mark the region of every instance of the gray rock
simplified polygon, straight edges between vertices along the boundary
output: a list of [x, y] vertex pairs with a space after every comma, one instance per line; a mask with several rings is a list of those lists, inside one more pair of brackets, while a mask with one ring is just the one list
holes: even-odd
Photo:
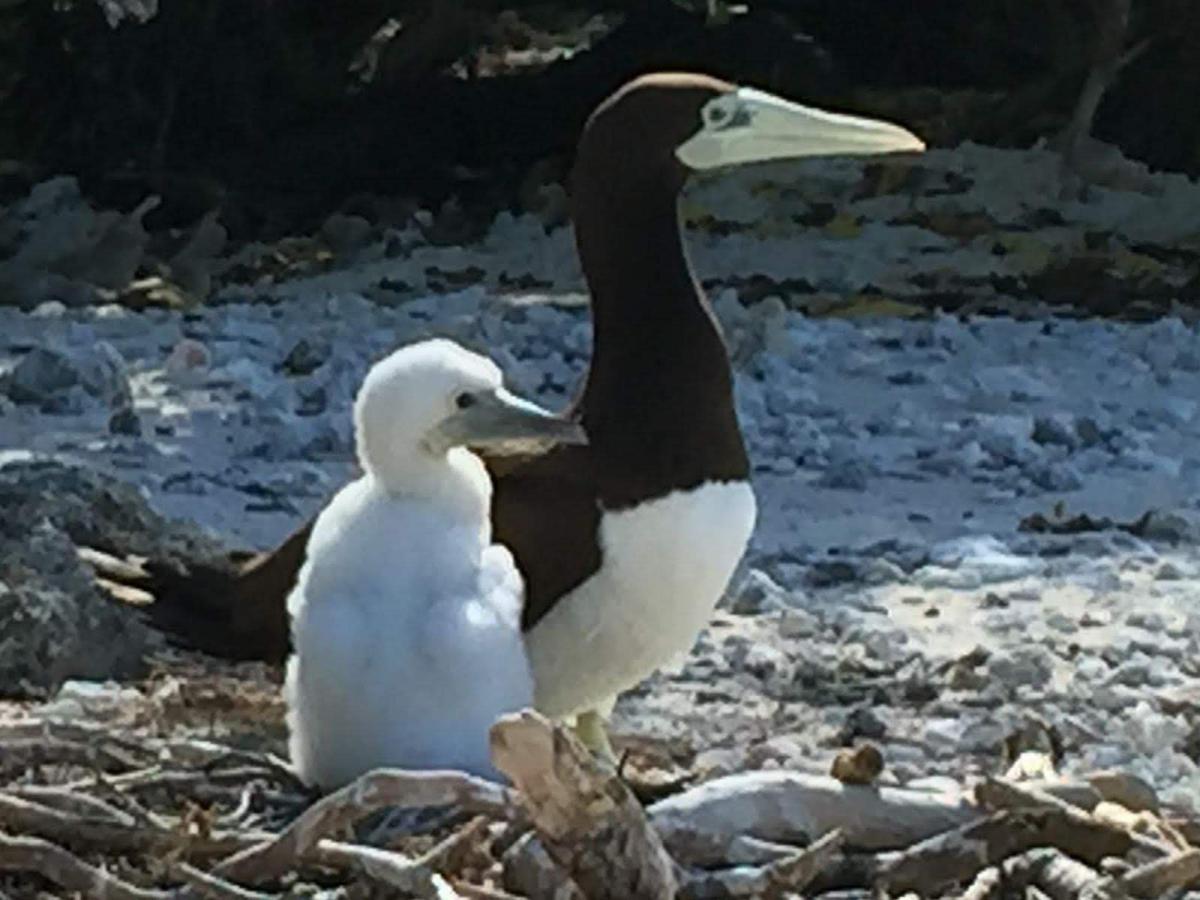
[[127, 406], [131, 401], [131, 393], [124, 360], [111, 344], [101, 341], [87, 346], [64, 349], [45, 347], [34, 348], [20, 360], [7, 380], [6, 393], [14, 402], [36, 404], [49, 412], [77, 411], [90, 398], [112, 409]]
[[1045, 648], [1032, 646], [1005, 649], [998, 651], [988, 660], [987, 669], [989, 677], [1011, 688], [1033, 685], [1041, 685], [1048, 681], [1053, 672], [1053, 661], [1050, 654]]
[[1166, 619], [1160, 614], [1152, 612], [1133, 611], [1125, 619], [1127, 625], [1156, 633], [1164, 631], [1166, 627]]
[[1075, 433], [1083, 447], [1092, 447], [1103, 443], [1105, 439], [1104, 433], [1094, 419], [1090, 417], [1079, 417], [1075, 423]]
[[1078, 444], [1078, 436], [1069, 417], [1061, 415], [1040, 416], [1035, 419], [1031, 437], [1036, 443], [1044, 445], [1058, 445], [1073, 451]]
[[751, 569], [735, 593], [729, 606], [730, 611], [740, 615], [752, 615], [789, 609], [788, 592], [763, 571], [756, 569]]
[[1079, 472], [1074, 466], [1064, 463], [1044, 463], [1033, 467], [1029, 473], [1029, 477], [1033, 484], [1045, 491], [1059, 492], [1077, 490], [1083, 486], [1083, 480]]
[[1174, 543], [1181, 542], [1200, 542], [1200, 525], [1191, 513], [1151, 511], [1147, 516], [1140, 536], [1152, 541], [1156, 540]]
[[838, 733], [837, 739], [839, 744], [846, 746], [851, 745], [856, 738], [863, 738], [874, 740], [879, 740], [885, 737], [887, 733], [886, 723], [870, 707], [858, 707], [848, 714]]
[[282, 370], [292, 376], [303, 376], [310, 375], [322, 366], [329, 357], [331, 352], [330, 344], [324, 341], [302, 338], [291, 349], [281, 363]]
[[859, 491], [865, 491], [872, 472], [870, 465], [861, 460], [853, 459], [844, 459], [839, 461], [831, 463], [817, 481], [817, 485], [824, 488]]
[[141, 674], [146, 651], [161, 644], [161, 638], [139, 622], [133, 611], [101, 595], [94, 586], [91, 572], [77, 557], [77, 546], [121, 546], [136, 554], [163, 560], [168, 565], [186, 558], [212, 565], [229, 564], [218, 542], [191, 525], [167, 520], [155, 513], [135, 488], [86, 467], [49, 460], [12, 462], [0, 467], [0, 586], [0, 695], [52, 692], [66, 679], [122, 679]]
[[109, 419], [108, 429], [111, 434], [130, 436], [142, 436], [142, 424], [139, 417], [130, 405], [124, 405], [115, 410]]
[[133, 677], [144, 673], [143, 653], [157, 640], [129, 608], [120, 606], [100, 595], [93, 585], [90, 572], [77, 556], [75, 546], [65, 533], [44, 520], [14, 537], [10, 534], [0, 536], [0, 640], [0, 696], [27, 696], [52, 691], [69, 678], [105, 679]]

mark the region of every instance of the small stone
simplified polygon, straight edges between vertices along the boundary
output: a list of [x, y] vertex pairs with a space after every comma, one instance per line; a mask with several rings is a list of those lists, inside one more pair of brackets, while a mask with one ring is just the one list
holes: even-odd
[[1073, 634], [1079, 630], [1079, 624], [1069, 616], [1057, 611], [1051, 611], [1046, 616], [1046, 622], [1048, 627], [1063, 634]]
[[834, 759], [830, 773], [835, 779], [844, 784], [867, 785], [874, 783], [884, 769], [884, 760], [882, 752], [873, 744], [865, 743], [852, 748], [841, 750]]
[[1032, 685], [1041, 685], [1049, 680], [1053, 672], [1053, 664], [1048, 651], [1039, 647], [1020, 647], [997, 652], [989, 661], [987, 665], [989, 677], [998, 681], [1011, 688]]
[[841, 560], [819, 560], [811, 564], [805, 575], [805, 581], [814, 588], [824, 588], [853, 583], [859, 580], [858, 570], [853, 563]]
[[1094, 419], [1087, 417], [1079, 417], [1075, 423], [1075, 432], [1083, 447], [1092, 447], [1103, 443], [1105, 439], [1104, 433]]
[[838, 733], [837, 740], [839, 744], [846, 745], [853, 743], [856, 738], [864, 738], [874, 740], [880, 740], [884, 738], [887, 732], [887, 726], [870, 707], [858, 707], [848, 714]]
[[331, 350], [327, 343], [305, 339], [301, 339], [292, 348], [282, 362], [281, 366], [284, 372], [293, 376], [306, 376], [316, 371], [329, 357]]
[[334, 213], [327, 218], [321, 228], [321, 235], [331, 250], [339, 254], [352, 253], [365, 245], [371, 236], [372, 224], [363, 216]]
[[1200, 542], [1200, 528], [1191, 516], [1176, 512], [1149, 511], [1143, 521], [1140, 536], [1151, 541], [1155, 540], [1174, 543], [1179, 542]]
[[175, 345], [164, 364], [165, 372], [174, 377], [185, 377], [192, 374], [205, 372], [211, 366], [211, 356], [206, 346], [197, 340], [184, 338]]
[[137, 437], [142, 435], [142, 422], [130, 404], [116, 409], [109, 418], [108, 429], [111, 434]]
[[785, 682], [789, 680], [792, 668], [786, 654], [775, 648], [761, 644], [752, 644], [746, 650], [744, 655], [740, 661], [740, 668], [764, 682], [779, 681]]
[[1156, 633], [1164, 631], [1167, 623], [1165, 617], [1158, 613], [1152, 612], [1143, 612], [1135, 611], [1127, 615], [1125, 621], [1127, 625]]
[[35, 348], [25, 355], [12, 371], [7, 384], [7, 395], [16, 402], [38, 404], [47, 411], [78, 411], [81, 397], [97, 400], [109, 407], [116, 407], [130, 403], [131, 394], [124, 359], [111, 344], [101, 341], [94, 344], [69, 350], [44, 347]]
[[1088, 682], [1098, 682], [1107, 678], [1111, 669], [1101, 658], [1093, 656], [1087, 656], [1075, 660], [1073, 666], [1073, 674], [1076, 679]]
[[778, 622], [779, 634], [786, 639], [811, 638], [820, 633], [820, 623], [814, 615], [803, 609], [791, 608], [781, 613]]
[[1155, 579], [1161, 581], [1179, 581], [1187, 577], [1185, 572], [1177, 564], [1168, 561], [1161, 565], [1155, 574]]
[[860, 569], [860, 576], [863, 583], [869, 586], [876, 586], [906, 581], [905, 571], [891, 561], [884, 559], [870, 559], [864, 563]]
[[1043, 445], [1053, 445], [1062, 446], [1070, 450], [1076, 449], [1078, 436], [1069, 418], [1062, 416], [1040, 416], [1034, 419], [1034, 425], [1031, 437], [1034, 442]]
[[1065, 463], [1056, 464], [1050, 463], [1043, 463], [1033, 467], [1029, 473], [1029, 478], [1033, 484], [1045, 491], [1060, 492], [1077, 490], [1083, 486], [1083, 480], [1077, 469], [1073, 466]]
[[867, 487], [871, 471], [870, 467], [861, 460], [851, 459], [845, 459], [829, 465], [816, 483], [820, 487], [832, 489], [860, 491], [864, 491]]
[[1088, 774], [1085, 779], [1106, 801], [1119, 804], [1129, 810], [1136, 812], [1147, 811], [1156, 813], [1159, 809], [1159, 800], [1156, 792], [1150, 784], [1132, 773], [1116, 770], [1103, 770]]
[[767, 612], [787, 610], [792, 606], [788, 601], [788, 592], [763, 571], [756, 569], [751, 569], [737, 591], [729, 608], [731, 612], [741, 615], [755, 615]]
[[30, 315], [35, 318], [60, 318], [65, 315], [67, 308], [65, 304], [58, 300], [49, 300], [39, 304], [31, 311]]

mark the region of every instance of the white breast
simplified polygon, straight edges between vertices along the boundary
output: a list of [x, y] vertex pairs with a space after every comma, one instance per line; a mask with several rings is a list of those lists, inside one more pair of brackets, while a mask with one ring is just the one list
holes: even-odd
[[597, 573], [561, 600], [526, 635], [537, 708], [550, 716], [565, 716], [610, 705], [617, 694], [637, 684], [656, 669], [688, 652], [710, 617], [748, 543], [756, 518], [756, 502], [749, 482], [710, 482], [688, 491], [679, 491], [630, 509], [603, 513], [600, 528], [602, 563]]

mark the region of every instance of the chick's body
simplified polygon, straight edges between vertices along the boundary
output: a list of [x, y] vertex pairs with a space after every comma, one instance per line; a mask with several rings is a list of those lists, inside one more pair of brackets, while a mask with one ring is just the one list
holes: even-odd
[[491, 541], [486, 517], [473, 520], [430, 500], [395, 502], [367, 475], [344, 488], [322, 514], [310, 540], [308, 560], [288, 601], [296, 646], [286, 674], [292, 758], [303, 780], [332, 790], [374, 767], [455, 768], [494, 778], [486, 738], [492, 722], [504, 712], [532, 705], [532, 684], [520, 631], [522, 582], [509, 551]]

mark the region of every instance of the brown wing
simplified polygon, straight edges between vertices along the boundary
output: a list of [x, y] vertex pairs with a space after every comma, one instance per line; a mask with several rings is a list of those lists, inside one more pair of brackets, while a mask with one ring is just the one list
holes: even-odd
[[600, 514], [589, 446], [560, 446], [542, 455], [517, 459], [487, 458], [494, 485], [492, 510], [493, 540], [509, 547], [525, 580], [526, 596], [521, 624], [526, 631], [539, 621], [560, 597], [585, 580], [599, 568], [601, 557], [596, 535]]
[[302, 564], [313, 517], [274, 550], [251, 555], [240, 552], [231, 553], [229, 566], [194, 565], [178, 567], [155, 560], [134, 564], [93, 553], [86, 557], [96, 571], [99, 586], [118, 598], [129, 597], [129, 588], [153, 598], [153, 602], [138, 607], [148, 624], [162, 632], [175, 645], [234, 660], [259, 660], [282, 665], [290, 649], [289, 625], [285, 602]]
[[[144, 618], [174, 644], [222, 658], [283, 664], [290, 650], [290, 631], [285, 602], [301, 567], [315, 515], [273, 550], [253, 555], [235, 553], [227, 567], [198, 566], [176, 567], [152, 560], [136, 565], [99, 554], [89, 557], [102, 588], [119, 597], [129, 587], [154, 599], [142, 608]], [[494, 481], [493, 512], [494, 540], [508, 545], [526, 579], [527, 597], [522, 624], [528, 628], [543, 616], [557, 598], [598, 569], [600, 559], [595, 537], [598, 512], [587, 447], [560, 447], [538, 456], [484, 456]]]

